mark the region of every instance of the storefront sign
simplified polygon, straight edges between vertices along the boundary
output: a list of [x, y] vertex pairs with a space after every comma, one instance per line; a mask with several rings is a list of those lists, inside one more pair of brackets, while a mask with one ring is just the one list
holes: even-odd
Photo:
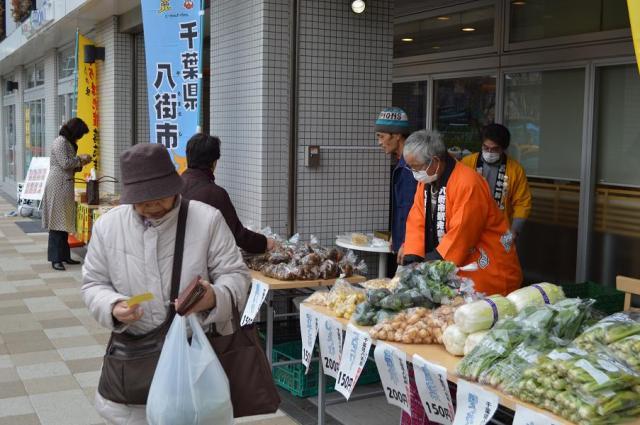
[[335, 389], [339, 392], [348, 400], [354, 388], [367, 360], [372, 341], [368, 333], [364, 332], [349, 324], [347, 328], [338, 374], [336, 381]]
[[387, 402], [391, 404], [399, 407], [411, 416], [410, 399], [410, 386], [408, 373], [408, 369], [406, 363], [406, 353], [390, 345], [380, 342], [378, 342], [374, 351], [374, 356], [377, 368], [381, 379]]
[[318, 332], [318, 318], [314, 311], [304, 304], [300, 304], [300, 317], [299, 315], [302, 343], [302, 363], [306, 369], [305, 373], [308, 373], [311, 360]]
[[[76, 174], [77, 179], [87, 180], [91, 174], [91, 169], [95, 169], [97, 174], [99, 167], [99, 143], [100, 145], [99, 130], [98, 93], [97, 91], [98, 83], [96, 63], [84, 63], [85, 56], [84, 51], [86, 45], [94, 45], [94, 42], [77, 32], [76, 54], [77, 78], [77, 85], [76, 89], [77, 97], [77, 117], [82, 119], [88, 126], [89, 132], [78, 141], [78, 154], [88, 154], [93, 158], [91, 162], [83, 167], [82, 171]], [[80, 183], [76, 186], [84, 188], [84, 185]]]
[[419, 395], [428, 418], [432, 422], [448, 425], [453, 424], [454, 412], [454, 408], [447, 380], [447, 372], [445, 368], [427, 361], [418, 355], [414, 355], [413, 360], [415, 380]]
[[151, 142], [163, 144], [170, 152], [177, 169], [180, 173], [186, 169], [186, 142], [198, 129], [201, 97], [202, 61], [202, 0], [142, 0], [142, 8], [147, 74], [147, 79]]
[[495, 413], [499, 404], [499, 397], [495, 394], [464, 380], [459, 380], [457, 384], [457, 408], [453, 425], [484, 425], [488, 423]]
[[54, 2], [50, 0], [44, 0], [40, 8], [31, 11], [29, 18], [21, 25], [22, 34], [27, 38], [31, 38], [54, 21], [55, 16], [54, 11]]
[[515, 414], [513, 422], [513, 425], [559, 425], [559, 422], [552, 420], [548, 415], [542, 414], [520, 405], [516, 405]]
[[252, 324], [267, 296], [269, 289], [268, 285], [258, 280], [254, 279], [253, 278], [251, 291], [247, 300], [241, 321], [241, 326]]
[[333, 318], [323, 315], [318, 315], [319, 336], [321, 359], [322, 364], [325, 374], [337, 380], [342, 351], [343, 333], [342, 326]]
[[20, 197], [24, 200], [34, 200], [41, 201], [43, 196], [45, 185], [49, 173], [50, 165], [49, 157], [32, 157], [30, 164]]

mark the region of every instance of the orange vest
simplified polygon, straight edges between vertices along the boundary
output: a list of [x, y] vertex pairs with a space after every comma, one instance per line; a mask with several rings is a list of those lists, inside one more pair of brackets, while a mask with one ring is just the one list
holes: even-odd
[[[473, 263], [478, 263], [478, 270], [473, 272], [460, 272], [460, 275], [470, 278], [474, 281], [476, 291], [488, 294], [506, 294], [520, 287], [522, 280], [522, 272], [506, 217], [497, 206], [483, 177], [470, 168], [450, 158], [446, 162], [446, 172], [441, 178], [441, 189], [438, 195], [438, 210], [431, 219], [426, 220], [425, 186], [422, 182], [418, 184], [413, 205], [407, 220], [404, 252], [405, 256], [414, 255], [428, 259], [438, 255], [460, 267]], [[427, 237], [427, 231], [431, 232], [432, 237]]]

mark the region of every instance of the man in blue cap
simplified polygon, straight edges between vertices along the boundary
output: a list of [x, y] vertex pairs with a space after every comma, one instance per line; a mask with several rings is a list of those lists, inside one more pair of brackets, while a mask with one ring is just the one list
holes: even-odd
[[405, 237], [406, 221], [412, 206], [417, 183], [403, 157], [403, 150], [406, 139], [411, 132], [411, 130], [406, 112], [399, 107], [390, 107], [381, 111], [375, 123], [375, 130], [378, 143], [385, 153], [393, 156], [397, 163], [392, 171], [391, 184], [391, 203], [390, 216], [392, 240], [392, 251], [396, 255], [397, 264], [402, 264], [403, 251], [402, 247]]

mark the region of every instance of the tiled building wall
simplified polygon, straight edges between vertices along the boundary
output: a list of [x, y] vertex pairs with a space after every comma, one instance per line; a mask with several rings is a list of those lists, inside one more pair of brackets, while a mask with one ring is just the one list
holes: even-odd
[[135, 35], [135, 58], [136, 62], [135, 67], [136, 73], [135, 77], [136, 95], [136, 107], [134, 112], [136, 116], [136, 143], [150, 142], [149, 121], [147, 97], [146, 64], [144, 42], [144, 35], [141, 33]]
[[[120, 177], [119, 155], [131, 145], [133, 137], [131, 116], [132, 110], [132, 77], [131, 73], [132, 53], [132, 35], [118, 32], [117, 17], [113, 17], [97, 24], [95, 40], [98, 45], [105, 47], [105, 61], [97, 61], [97, 70], [99, 82], [98, 90], [100, 113], [100, 166], [99, 175], [104, 175]], [[100, 189], [104, 192], [119, 192], [119, 184], [103, 183]]]
[[222, 154], [216, 173], [218, 183], [228, 191], [243, 223], [259, 226], [270, 225], [277, 231], [283, 232], [286, 226], [287, 136], [287, 69], [286, 48], [287, 42], [287, 2], [282, 0], [214, 0], [211, 4], [211, 106], [210, 111], [211, 133], [219, 136], [222, 141]]
[[46, 56], [44, 62], [44, 67], [45, 77], [44, 81], [45, 89], [45, 152], [49, 154], [53, 141], [58, 133], [58, 113], [57, 90], [57, 55], [55, 50], [51, 50]]
[[289, 0], [269, 0], [264, 2], [263, 53], [263, 70], [264, 94], [262, 102], [263, 112], [262, 145], [262, 182], [263, 192], [261, 222], [263, 226], [267, 225], [280, 234], [286, 234], [288, 211], [288, 185], [289, 173], [288, 166], [289, 144], [289, 59]]
[[[314, 234], [325, 244], [332, 244], [337, 234], [349, 231], [370, 231], [388, 228], [390, 162], [376, 144], [373, 125], [377, 113], [392, 101], [392, 0], [368, 1], [366, 12], [359, 16], [350, 11], [350, 2], [341, 0], [302, 0], [300, 13], [299, 56], [299, 106], [297, 186], [297, 231], [305, 235]], [[321, 166], [317, 168], [304, 167], [304, 147], [318, 144], [321, 148]]]

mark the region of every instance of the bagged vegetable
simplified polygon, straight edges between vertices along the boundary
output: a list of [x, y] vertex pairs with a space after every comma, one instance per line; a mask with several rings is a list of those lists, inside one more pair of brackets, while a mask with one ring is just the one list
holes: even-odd
[[515, 306], [506, 298], [499, 295], [495, 295], [487, 298], [470, 303], [460, 307], [456, 312], [455, 317], [455, 323], [464, 333], [473, 333], [478, 331], [490, 329], [499, 319], [514, 316], [516, 313]]
[[446, 328], [443, 334], [443, 341], [445, 348], [450, 354], [458, 356], [462, 356], [464, 353], [464, 348], [468, 335], [460, 330], [460, 328], [456, 325], [451, 325]]
[[465, 342], [464, 349], [463, 355], [467, 356], [475, 347], [490, 331], [486, 330], [484, 331], [480, 331], [469, 334]]
[[[187, 316], [176, 315], [167, 334], [151, 385], [146, 408], [147, 421], [151, 425], [201, 425], [216, 424], [225, 425], [233, 423], [233, 413], [228, 379], [220, 363], [195, 316], [191, 315]], [[193, 333], [191, 343], [188, 342], [186, 324], [188, 320]]]
[[390, 279], [386, 278], [380, 279], [374, 279], [366, 281], [360, 284], [363, 287], [368, 290], [382, 289], [393, 290], [397, 286], [398, 280], [394, 281]]
[[330, 291], [328, 298], [328, 306], [337, 317], [341, 318], [350, 319], [356, 309], [357, 305], [365, 301], [365, 292], [360, 288], [355, 287], [343, 279], [338, 279]]
[[323, 306], [327, 306], [329, 302], [329, 291], [325, 290], [317, 290], [303, 301], [306, 303], [310, 303], [311, 304]]
[[517, 312], [520, 312], [524, 307], [536, 305], [553, 304], [565, 298], [565, 295], [561, 287], [553, 284], [544, 282], [519, 289], [510, 293], [507, 297], [516, 307]]
[[636, 371], [640, 373], [640, 334], [637, 334], [621, 339], [610, 345], [609, 347], [612, 353], [619, 359], [623, 361]]
[[365, 301], [357, 305], [353, 317], [353, 321], [357, 324], [361, 326], [371, 326], [375, 324], [378, 311], [374, 306], [369, 303], [370, 302]]
[[576, 339], [575, 343], [582, 348], [587, 349], [591, 349], [596, 348], [599, 344], [608, 345], [633, 335], [640, 334], [640, 313], [634, 312], [623, 312], [614, 314], [605, 318], [585, 331]]

